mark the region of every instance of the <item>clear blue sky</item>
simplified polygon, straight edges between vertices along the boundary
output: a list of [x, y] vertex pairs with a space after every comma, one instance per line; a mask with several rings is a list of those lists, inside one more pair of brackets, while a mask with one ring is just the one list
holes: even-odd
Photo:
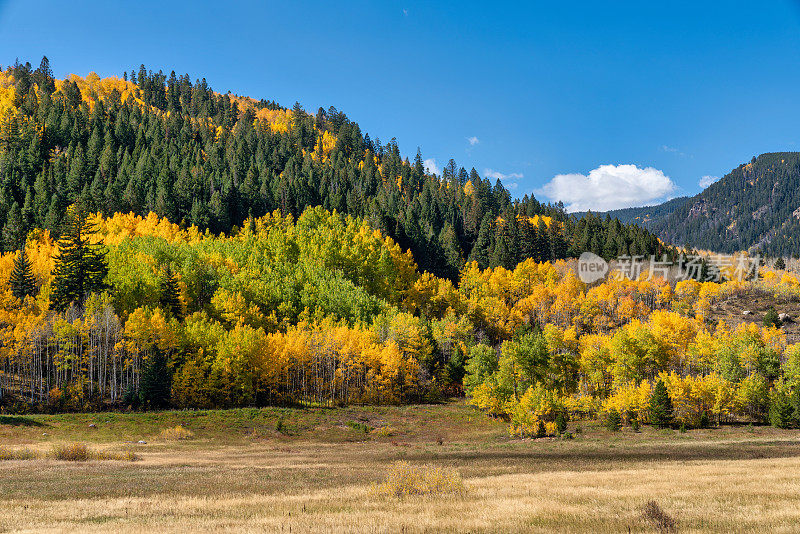
[[[384, 1], [342, 2], [57, 2], [0, 0], [0, 64], [6, 66], [18, 58], [37, 64], [43, 54], [48, 55], [56, 75], [81, 74], [119, 75], [140, 65], [206, 78], [214, 89], [275, 100], [289, 107], [297, 100], [309, 111], [334, 105], [383, 142], [396, 137], [403, 153], [411, 157], [418, 147], [441, 168], [451, 156], [461, 165], [503, 174], [515, 194], [534, 191], [565, 197], [576, 206], [608, 207], [609, 194], [623, 204], [639, 203], [649, 195], [695, 194], [702, 176], [719, 176], [763, 151], [800, 150], [800, 6], [795, 2], [521, 2], [517, 3]], [[541, 190], [558, 174], [574, 175]], [[582, 176], [596, 168], [596, 182]], [[584, 197], [575, 201], [575, 189], [581, 189]]]

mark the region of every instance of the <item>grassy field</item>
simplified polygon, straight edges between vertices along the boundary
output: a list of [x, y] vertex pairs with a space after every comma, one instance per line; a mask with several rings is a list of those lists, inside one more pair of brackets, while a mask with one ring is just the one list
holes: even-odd
[[[737, 427], [681, 432], [646, 428], [639, 432], [610, 433], [588, 422], [570, 422], [574, 440], [509, 440], [504, 423], [486, 418], [459, 401], [441, 405], [323, 409], [254, 409], [126, 414], [117, 413], [13, 416], [0, 416], [0, 442], [8, 450], [28, 449], [38, 454], [36, 459], [0, 461], [0, 531], [169, 532], [220, 531], [273, 532], [514, 532], [653, 532], [659, 529], [641, 513], [651, 499], [673, 520], [679, 532], [708, 531], [796, 532], [800, 528], [800, 434], [766, 427]], [[465, 482], [463, 493], [395, 498], [375, 490], [393, 464], [402, 460], [415, 467], [434, 466], [456, 469]], [[119, 452], [133, 448], [139, 460], [71, 462], [50, 459], [46, 453], [61, 443], [86, 442], [92, 450]], [[172, 432], [178, 424], [189, 432]]]

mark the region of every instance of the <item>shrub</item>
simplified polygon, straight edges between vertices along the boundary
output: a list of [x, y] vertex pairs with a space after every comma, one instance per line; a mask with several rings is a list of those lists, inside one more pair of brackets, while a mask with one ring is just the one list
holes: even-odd
[[567, 419], [564, 412], [559, 412], [555, 420], [557, 431], [559, 434], [563, 434], [567, 428]]
[[137, 461], [139, 458], [133, 450], [128, 449], [123, 451], [101, 451], [90, 455], [94, 457], [92, 458], [99, 460], [122, 461], [128, 461], [130, 462]]
[[773, 327], [778, 327], [782, 324], [774, 307], [770, 307], [766, 313], [763, 320], [763, 325], [766, 327], [775, 326]]
[[662, 510], [656, 502], [651, 500], [642, 508], [642, 518], [653, 527], [653, 528], [662, 533], [669, 533], [677, 531], [677, 525], [675, 519]]
[[464, 483], [458, 471], [452, 468], [435, 467], [430, 465], [414, 466], [404, 461], [393, 463], [387, 472], [385, 481], [377, 487], [377, 493], [397, 497], [403, 497], [421, 495], [461, 494], [465, 492]]
[[366, 434], [370, 432], [373, 429], [364, 423], [353, 421], [348, 421], [347, 426], [356, 431]]
[[57, 460], [82, 462], [90, 460], [91, 454], [89, 449], [85, 443], [73, 443], [71, 444], [63, 444], [54, 446], [53, 451], [53, 458]]
[[632, 417], [631, 422], [632, 428], [634, 432], [639, 432], [640, 430], [640, 425], [638, 417]]
[[539, 420], [536, 429], [536, 436], [537, 438], [541, 438], [546, 437], [547, 433], [547, 431], [544, 422], [541, 420]]
[[275, 430], [280, 433], [285, 433], [286, 429], [283, 416], [280, 416], [277, 421], [275, 426]]
[[0, 447], [0, 461], [15, 460], [30, 460], [36, 458], [36, 453], [31, 450], [26, 448], [20, 449], [11, 449], [4, 447]]
[[71, 444], [62, 444], [54, 446], [52, 453], [52, 458], [59, 460], [66, 461], [83, 462], [93, 460], [135, 461], [139, 458], [132, 450], [118, 451], [93, 451], [84, 443], [73, 443]]
[[710, 425], [709, 417], [708, 416], [707, 411], [703, 411], [701, 414], [699, 425], [700, 428], [708, 428]]
[[167, 440], [188, 440], [194, 438], [194, 433], [190, 430], [186, 428], [179, 424], [177, 426], [163, 430], [160, 435], [161, 438]]
[[388, 426], [382, 426], [372, 430], [371, 433], [381, 437], [390, 437], [395, 433], [395, 429], [393, 427], [386, 425]]
[[622, 422], [620, 414], [616, 409], [612, 408], [606, 413], [606, 418], [605, 425], [608, 430], [613, 431], [620, 431]]

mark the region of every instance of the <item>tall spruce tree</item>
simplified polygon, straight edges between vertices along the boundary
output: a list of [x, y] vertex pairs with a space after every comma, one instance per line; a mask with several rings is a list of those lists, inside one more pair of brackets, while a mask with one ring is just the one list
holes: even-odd
[[108, 267], [105, 250], [102, 244], [89, 242], [89, 236], [94, 230], [88, 218], [88, 212], [79, 202], [68, 208], [63, 233], [58, 243], [58, 255], [55, 259], [54, 277], [51, 298], [51, 308], [62, 312], [73, 303], [82, 304], [88, 294], [102, 291], [106, 287], [105, 283]]
[[649, 409], [650, 413], [650, 422], [655, 426], [661, 428], [667, 428], [673, 423], [673, 406], [666, 387], [663, 380], [659, 379], [655, 386], [651, 397]]
[[148, 409], [160, 409], [165, 408], [169, 405], [170, 397], [170, 386], [172, 378], [167, 363], [167, 358], [160, 350], [156, 349], [153, 354], [149, 355], [143, 366], [140, 379], [139, 400], [142, 405]]
[[477, 240], [470, 254], [469, 261], [476, 261], [482, 269], [489, 266], [494, 245], [494, 226], [491, 214], [486, 214], [481, 222]]
[[32, 272], [32, 267], [30, 262], [27, 257], [25, 246], [23, 244], [14, 262], [14, 267], [9, 280], [9, 284], [13, 295], [18, 299], [23, 300], [28, 296], [34, 297], [37, 292], [36, 280]]

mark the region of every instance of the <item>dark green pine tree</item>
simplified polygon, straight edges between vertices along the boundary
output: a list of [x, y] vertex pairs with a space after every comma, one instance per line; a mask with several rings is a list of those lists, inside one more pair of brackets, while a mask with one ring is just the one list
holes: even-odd
[[37, 292], [36, 280], [32, 272], [32, 267], [27, 257], [25, 247], [23, 244], [14, 262], [14, 267], [9, 280], [9, 284], [13, 295], [20, 300], [24, 300], [26, 296], [34, 297]]
[[460, 270], [463, 265], [463, 261], [457, 235], [452, 225], [446, 222], [440, 234], [438, 241], [442, 251], [444, 263], [442, 270], [443, 274], [452, 280], [457, 280]]
[[525, 217], [520, 222], [519, 228], [520, 232], [519, 239], [519, 254], [518, 261], [523, 261], [529, 258], [535, 258], [536, 254], [536, 240], [538, 239], [536, 227]]
[[542, 218], [540, 218], [537, 225], [535, 252], [536, 261], [541, 262], [552, 261], [552, 254], [549, 229]]
[[51, 295], [51, 308], [62, 312], [73, 303], [81, 305], [88, 294], [102, 291], [106, 287], [105, 283], [108, 267], [105, 251], [100, 243], [92, 243], [87, 239], [94, 229], [88, 219], [88, 213], [81, 204], [75, 204], [68, 209], [63, 233], [58, 243], [59, 249], [58, 255], [55, 259], [54, 277]]
[[159, 350], [157, 350], [147, 358], [143, 365], [140, 380], [139, 399], [142, 405], [149, 409], [160, 409], [168, 407], [170, 399], [170, 391], [171, 377], [167, 363], [167, 357]]
[[517, 256], [518, 228], [516, 216], [513, 212], [509, 211], [503, 214], [501, 222], [499, 220], [495, 228], [496, 235], [495, 240], [495, 246], [492, 252], [490, 263], [492, 267], [502, 266], [508, 269], [513, 269], [516, 265]]
[[489, 266], [493, 248], [493, 240], [494, 234], [493, 223], [491, 215], [487, 213], [484, 217], [481, 223], [477, 239], [473, 247], [469, 257], [469, 261], [476, 261], [481, 268], [485, 268]]
[[168, 266], [164, 271], [160, 283], [160, 289], [159, 304], [161, 308], [179, 320], [183, 318], [181, 303], [179, 297], [178, 279], [175, 273]]
[[673, 406], [666, 387], [663, 380], [659, 379], [655, 386], [651, 397], [649, 409], [650, 413], [650, 422], [655, 426], [661, 428], [667, 428], [673, 423]]
[[568, 246], [560, 230], [560, 226], [557, 221], [554, 220], [548, 228], [548, 237], [551, 259], [556, 260], [565, 258], [568, 254]]
[[6, 249], [10, 251], [19, 248], [25, 237], [25, 231], [20, 207], [18, 203], [14, 202], [8, 216], [6, 223], [3, 228], [2, 236]]

